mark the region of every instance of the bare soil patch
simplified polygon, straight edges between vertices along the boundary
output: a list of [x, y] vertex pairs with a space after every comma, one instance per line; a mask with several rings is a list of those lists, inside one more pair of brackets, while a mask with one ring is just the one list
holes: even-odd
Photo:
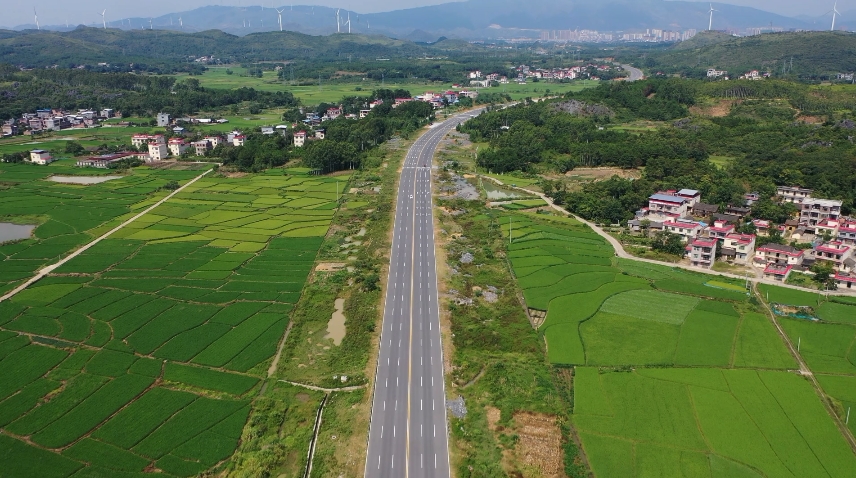
[[820, 124], [824, 123], [825, 119], [821, 117], [815, 116], [805, 115], [801, 115], [796, 118], [797, 121], [802, 122], [808, 124]]
[[541, 477], [564, 477], [563, 469], [562, 436], [555, 417], [549, 415], [526, 412], [519, 412], [514, 415], [515, 428], [519, 438], [515, 451], [519, 461], [529, 467], [539, 469]]
[[739, 102], [730, 100], [719, 100], [712, 105], [694, 106], [690, 108], [690, 112], [694, 115], [712, 117], [723, 117], [728, 115], [734, 105]]
[[323, 263], [319, 263], [314, 270], [317, 272], [334, 272], [339, 271], [345, 268], [347, 264], [338, 262], [327, 262]]
[[576, 168], [572, 171], [568, 171], [565, 176], [572, 179], [591, 180], [599, 181], [608, 179], [616, 175], [622, 178], [630, 178], [637, 179], [641, 178], [641, 171], [637, 169], [624, 169], [612, 167], [599, 167], [595, 168]]

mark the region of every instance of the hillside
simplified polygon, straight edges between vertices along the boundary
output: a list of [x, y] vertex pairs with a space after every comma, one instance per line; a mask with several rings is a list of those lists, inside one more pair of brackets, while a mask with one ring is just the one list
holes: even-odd
[[695, 47], [689, 42], [650, 55], [645, 65], [651, 69], [658, 69], [668, 72], [687, 72], [717, 68], [739, 73], [752, 69], [781, 74], [783, 62], [787, 62], [788, 73], [805, 79], [820, 78], [842, 72], [856, 72], [856, 35], [842, 32], [785, 32], [738, 38], [732, 37], [724, 41], [719, 37], [705, 45], [702, 39], [702, 45]]
[[431, 50], [408, 41], [393, 39], [379, 35], [342, 34], [323, 36], [314, 36], [293, 32], [267, 32], [250, 34], [242, 37], [215, 30], [192, 33], [158, 30], [127, 30], [80, 27], [70, 32], [32, 31], [19, 32], [6, 30], [0, 32], [0, 62], [29, 67], [42, 67], [56, 65], [63, 67], [84, 64], [113, 63], [126, 65], [130, 63], [165, 64], [185, 62], [190, 58], [210, 56], [231, 62], [330, 58], [342, 55], [352, 55], [355, 59], [400, 58], [422, 55]]

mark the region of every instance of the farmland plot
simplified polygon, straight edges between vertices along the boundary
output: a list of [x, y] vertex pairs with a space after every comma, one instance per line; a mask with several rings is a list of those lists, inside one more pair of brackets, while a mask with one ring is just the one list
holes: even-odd
[[741, 370], [697, 369], [642, 369], [635, 372], [601, 372], [592, 368], [578, 368], [575, 386], [576, 394], [574, 420], [595, 474], [599, 476], [628, 476], [648, 474], [662, 476], [819, 476], [840, 477], [849, 476], [856, 465], [856, 458], [817, 399], [808, 382], [797, 376], [784, 372]]
[[87, 186], [57, 183], [46, 179], [51, 175], [60, 174], [81, 175], [81, 169], [74, 167], [68, 161], [59, 161], [45, 167], [27, 164], [0, 164], [0, 173], [4, 187], [0, 187], [0, 222], [11, 221], [38, 225], [31, 239], [0, 245], [0, 293], [10, 290], [19, 282], [32, 276], [38, 269], [63, 257], [107, 230], [107, 224], [117, 225], [116, 220], [129, 217], [129, 213], [137, 212], [150, 204], [152, 198], [165, 195], [167, 191], [157, 192], [170, 181], [184, 182], [200, 172], [137, 168], [127, 175], [117, 179]]
[[[582, 364], [612, 366], [637, 365], [663, 365], [745, 367], [786, 368], [795, 366], [771, 324], [746, 317], [746, 294], [741, 283], [669, 267], [613, 258], [613, 250], [596, 234], [581, 224], [537, 221], [532, 216], [514, 215], [510, 222], [516, 226], [508, 255], [528, 308], [547, 312], [540, 329], [547, 341], [549, 361], [558, 364]], [[750, 342], [764, 349], [764, 354], [752, 354], [759, 349], [744, 348]]]
[[56, 475], [113, 476], [155, 469], [163, 476], [197, 476], [230, 456], [235, 450], [250, 411], [249, 406], [286, 327], [290, 311], [299, 298], [337, 204], [335, 179], [309, 176], [298, 170], [278, 170], [279, 175], [267, 174], [234, 179], [205, 178], [128, 227], [118, 232], [0, 306], [0, 430], [22, 453], [2, 456], [2, 468], [17, 469], [17, 460], [46, 453], [45, 463], [55, 463]]

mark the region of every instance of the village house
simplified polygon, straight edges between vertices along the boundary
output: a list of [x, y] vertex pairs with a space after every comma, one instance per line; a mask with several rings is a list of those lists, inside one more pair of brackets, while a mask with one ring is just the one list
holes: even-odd
[[238, 134], [233, 136], [232, 140], [233, 146], [239, 147], [240, 146], [244, 146], [244, 145], [246, 138], [243, 134]]
[[842, 222], [839, 226], [837, 236], [837, 240], [845, 244], [856, 245], [856, 221], [849, 219]]
[[215, 148], [222, 143], [222, 137], [218, 136], [207, 136], [203, 138], [203, 139], [209, 143], [211, 148], [211, 149]]
[[412, 98], [395, 98], [394, 103], [392, 107], [395, 108], [401, 105], [402, 104], [413, 101], [415, 100]]
[[34, 164], [42, 165], [46, 165], [54, 161], [54, 160], [48, 151], [39, 149], [30, 151], [30, 162]]
[[750, 192], [752, 193], [748, 193], [744, 194], [744, 202], [745, 206], [750, 207], [761, 199], [760, 194], [756, 192]]
[[808, 189], [792, 186], [779, 186], [777, 189], [776, 195], [781, 201], [800, 204], [805, 199], [810, 198], [813, 191], [812, 189]]
[[200, 140], [191, 143], [191, 146], [194, 150], [196, 156], [204, 156], [207, 152], [209, 150], [210, 144], [207, 140]]
[[689, 251], [689, 258], [692, 266], [696, 267], [711, 268], [715, 262], [715, 258], [717, 245], [717, 240], [712, 238], [698, 238], [693, 240], [688, 247]]
[[735, 225], [719, 220], [715, 221], [713, 225], [708, 227], [707, 230], [708, 236], [717, 239], [723, 239], [730, 234], [733, 234], [735, 231]]
[[168, 148], [172, 156], [177, 157], [184, 153], [187, 149], [188, 145], [183, 139], [179, 138], [171, 138], [168, 143]]
[[773, 263], [766, 266], [763, 272], [764, 278], [769, 280], [773, 280], [781, 282], [785, 282], [790, 274], [794, 267], [793, 265], [789, 265], [777, 264]]
[[702, 203], [696, 203], [692, 209], [692, 215], [696, 217], [703, 218], [707, 218], [717, 213], [719, 209], [719, 205], [714, 205]]
[[856, 289], [856, 275], [840, 273], [836, 273], [834, 276], [837, 288], [842, 289]]
[[770, 221], [758, 219], [754, 219], [752, 222], [755, 228], [757, 235], [762, 236], [768, 236], [770, 231], [771, 225]]
[[150, 161], [162, 161], [166, 159], [169, 154], [169, 150], [167, 146], [164, 142], [152, 142], [148, 144], [148, 156]]
[[647, 211], [648, 214], [659, 215], [666, 217], [681, 218], [687, 215], [689, 207], [689, 202], [686, 198], [664, 192], [660, 192], [650, 196]]
[[362, 119], [366, 118], [371, 111], [370, 109], [361, 109], [359, 112], [359, 118]]
[[170, 115], [165, 113], [158, 113], [156, 119], [156, 123], [158, 127], [164, 127], [169, 126], [170, 122]]
[[152, 142], [161, 143], [165, 141], [165, 139], [163, 135], [134, 134], [131, 139], [132, 146], [139, 148]]
[[806, 227], [806, 231], [814, 233], [816, 225], [827, 220], [837, 220], [841, 213], [842, 201], [838, 200], [834, 200], [813, 198], [808, 198], [803, 200], [800, 206], [800, 224]]
[[314, 131], [314, 137], [319, 140], [324, 140], [326, 135], [326, 130], [322, 128]]
[[306, 131], [300, 131], [294, 134], [294, 146], [297, 147], [303, 147], [305, 144], [307, 135]]
[[723, 240], [723, 245], [721, 251], [722, 256], [728, 258], [739, 264], [748, 264], [754, 256], [755, 243], [756, 237], [750, 234], [741, 234], [733, 233], [727, 235]]
[[771, 264], [779, 264], [796, 266], [802, 264], [804, 253], [803, 251], [790, 246], [770, 243], [757, 248], [754, 261], [756, 265], [765, 266]]
[[88, 167], [104, 169], [109, 168], [111, 164], [117, 163], [130, 158], [148, 158], [148, 156], [143, 153], [124, 152], [120, 153], [108, 154], [78, 159], [75, 166], [82, 167]]
[[816, 245], [812, 252], [813, 256], [816, 261], [828, 261], [832, 263], [836, 270], [843, 272], [849, 272], [852, 266], [852, 260], [846, 266], [844, 262], [852, 258], [853, 252], [853, 247], [844, 244], [836, 241], [831, 241]]
[[667, 221], [663, 223], [664, 229], [667, 232], [681, 236], [684, 242], [688, 242], [700, 235], [703, 229], [701, 224], [693, 221], [686, 221], [674, 220], [672, 221]]

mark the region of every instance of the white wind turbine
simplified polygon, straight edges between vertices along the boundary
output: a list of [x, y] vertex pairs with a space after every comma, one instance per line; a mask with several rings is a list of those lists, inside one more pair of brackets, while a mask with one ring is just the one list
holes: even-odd
[[832, 13], [832, 22], [831, 31], [834, 31], [835, 27], [836, 14], [837, 15], [842, 15], [837, 10], [837, 1], [835, 1], [833, 9], [829, 12], [827, 12], [827, 14]]
[[282, 22], [282, 12], [284, 11], [284, 7], [282, 10], [274, 9], [277, 11], [278, 15], [278, 21], [281, 33], [283, 31]]
[[712, 4], [710, 4], [709, 17], [709, 26], [708, 31], [712, 30], [712, 24], [713, 12], [718, 11], [718, 10], [713, 9]]
[[350, 35], [351, 31], [351, 25], [350, 14], [348, 11], [348, 18], [346, 23], [348, 26], [348, 32]]
[[152, 19], [150, 16], [150, 30], [153, 30]]
[[106, 13], [106, 9], [105, 9], [101, 12], [103, 28], [106, 29], [106, 16], [105, 18]]
[[180, 28], [184, 29], [183, 28], [183, 21], [181, 16], [179, 19], [178, 18], [180, 24]]
[[37, 27], [37, 30], [40, 30], [40, 25], [39, 25], [37, 13], [35, 7], [33, 9], [34, 11], [35, 23]]
[[341, 33], [340, 26], [340, 17], [339, 15], [340, 11], [341, 10], [337, 9], [336, 14], [337, 29], [337, 33]]

